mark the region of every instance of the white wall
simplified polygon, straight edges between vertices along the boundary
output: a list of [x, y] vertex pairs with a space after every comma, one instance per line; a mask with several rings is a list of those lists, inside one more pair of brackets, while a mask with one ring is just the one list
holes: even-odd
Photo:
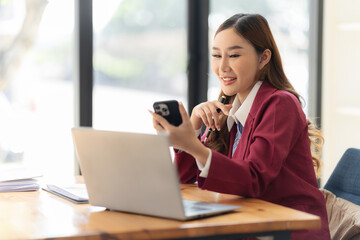
[[322, 100], [322, 129], [325, 139], [325, 144], [323, 150], [323, 158], [324, 163], [322, 185], [325, 184], [345, 150], [350, 147], [360, 148], [360, 12], [360, 0], [324, 0], [324, 16], [323, 77]]

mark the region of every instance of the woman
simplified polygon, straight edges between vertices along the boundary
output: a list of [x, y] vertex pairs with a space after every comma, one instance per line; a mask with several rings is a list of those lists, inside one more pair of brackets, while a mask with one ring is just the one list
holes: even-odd
[[[322, 220], [321, 229], [294, 232], [291, 239], [330, 239], [324, 196], [318, 189], [314, 168], [319, 163], [318, 159], [312, 160], [309, 138], [312, 134], [301, 106], [300, 97], [284, 74], [279, 52], [266, 19], [256, 14], [237, 14], [228, 19], [220, 26], [215, 35], [212, 50], [212, 69], [219, 79], [221, 87], [221, 94], [227, 98], [225, 104], [215, 101], [206, 102], [195, 106], [190, 119], [181, 103], [179, 107], [184, 123], [178, 127], [171, 126], [163, 117], [152, 113], [155, 130], [168, 132], [172, 145], [176, 148], [175, 161], [182, 183], [192, 183], [197, 181], [200, 188], [218, 192], [262, 199], [320, 216]], [[200, 127], [203, 123], [209, 128], [214, 129], [206, 141], [204, 135], [199, 142]]]

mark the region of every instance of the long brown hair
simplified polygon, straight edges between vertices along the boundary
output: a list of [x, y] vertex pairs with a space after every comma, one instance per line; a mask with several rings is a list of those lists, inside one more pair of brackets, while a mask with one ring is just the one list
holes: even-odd
[[[271, 51], [271, 60], [257, 73], [255, 81], [261, 80], [266, 81], [279, 90], [284, 90], [294, 94], [301, 104], [302, 97], [296, 91], [286, 76], [284, 72], [279, 51], [276, 44], [267, 21], [264, 17], [258, 14], [235, 14], [220, 25], [215, 34], [215, 36], [222, 31], [230, 28], [234, 28], [238, 34], [247, 40], [255, 49], [260, 56], [267, 48]], [[222, 115], [220, 119], [221, 123], [221, 131], [216, 131], [211, 134], [209, 138], [208, 145], [211, 148], [221, 153], [226, 154], [228, 153], [229, 135], [226, 124], [227, 116]], [[311, 149], [317, 149], [316, 152], [312, 151], [312, 154], [314, 166], [317, 172], [318, 168], [320, 165], [320, 159], [318, 154], [322, 144], [323, 138], [319, 130], [308, 120], [309, 133], [309, 137], [312, 145]], [[226, 96], [227, 98], [225, 103], [231, 103], [235, 100], [235, 95], [231, 96], [227, 96], [221, 91], [219, 97]]]

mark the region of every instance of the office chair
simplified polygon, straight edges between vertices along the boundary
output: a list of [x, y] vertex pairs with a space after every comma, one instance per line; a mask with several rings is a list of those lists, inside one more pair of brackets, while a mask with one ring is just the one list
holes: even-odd
[[348, 148], [345, 152], [341, 158], [333, 172], [324, 187], [327, 190], [339, 197], [347, 200], [360, 206], [360, 149], [352, 148]]

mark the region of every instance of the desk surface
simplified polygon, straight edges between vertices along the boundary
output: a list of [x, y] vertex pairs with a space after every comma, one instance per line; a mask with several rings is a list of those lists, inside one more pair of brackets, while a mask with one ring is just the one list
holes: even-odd
[[153, 239], [180, 238], [209, 235], [241, 233], [261, 232], [318, 228], [321, 224], [319, 217], [256, 199], [248, 199], [235, 196], [215, 193], [198, 189], [196, 185], [181, 185], [183, 197], [184, 199], [240, 205], [244, 207], [235, 212], [200, 220], [186, 221], [180, 221], [109, 211], [101, 207], [97, 207], [86, 204], [75, 204], [42, 190], [33, 192], [26, 192], [0, 193], [0, 239], [80, 239], [87, 237], [86, 239], [103, 239], [109, 237], [113, 239]]

